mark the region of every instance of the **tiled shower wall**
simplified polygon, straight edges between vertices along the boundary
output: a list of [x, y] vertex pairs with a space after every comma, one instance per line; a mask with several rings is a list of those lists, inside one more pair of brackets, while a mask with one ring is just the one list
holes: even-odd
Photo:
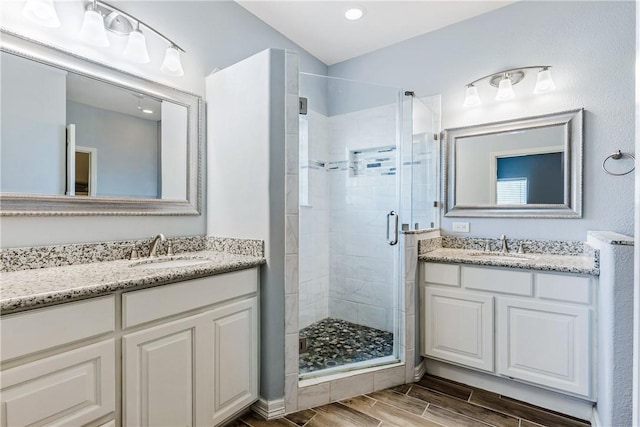
[[[330, 257], [333, 268], [331, 274], [329, 307], [331, 316], [383, 330], [393, 331], [395, 295], [394, 282], [394, 248], [386, 242], [386, 216], [397, 204], [396, 150], [388, 150], [396, 145], [397, 134], [397, 106], [393, 104], [330, 117], [330, 166], [336, 169], [329, 169], [330, 225]], [[353, 160], [360, 160], [356, 169]]]
[[311, 110], [300, 119], [300, 172], [301, 176], [300, 239], [300, 328], [329, 316], [388, 331], [393, 331], [395, 291], [392, 285], [394, 281], [394, 261], [393, 248], [386, 243], [386, 215], [396, 204], [396, 150], [392, 148], [396, 140], [396, 109], [394, 104], [330, 117]]
[[330, 285], [329, 248], [329, 191], [328, 184], [329, 178], [325, 167], [328, 156], [329, 138], [329, 121], [325, 115], [309, 110], [308, 115], [300, 117], [300, 213], [299, 283], [300, 309], [299, 317], [300, 329], [329, 316], [329, 289]]

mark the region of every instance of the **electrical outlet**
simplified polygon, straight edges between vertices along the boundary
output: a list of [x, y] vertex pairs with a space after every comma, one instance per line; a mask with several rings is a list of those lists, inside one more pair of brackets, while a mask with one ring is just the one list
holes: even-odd
[[453, 222], [452, 225], [452, 231], [455, 232], [469, 233], [470, 231], [470, 223], [468, 222]]

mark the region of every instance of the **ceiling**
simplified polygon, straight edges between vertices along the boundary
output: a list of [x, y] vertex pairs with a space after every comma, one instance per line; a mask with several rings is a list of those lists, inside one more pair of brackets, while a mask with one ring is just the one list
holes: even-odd
[[[153, 98], [146, 96], [140, 99], [140, 94], [106, 83], [97, 80], [72, 73], [67, 73], [67, 100], [73, 101], [105, 110], [108, 110], [148, 120], [157, 121], [161, 120], [161, 102]], [[154, 112], [151, 114], [142, 113], [138, 108], [139, 100], [141, 108], [149, 109]]]
[[[456, 0], [388, 1], [367, 0], [361, 1], [303, 1], [259, 0], [250, 1], [236, 0], [240, 5], [326, 64], [332, 65], [399, 42], [464, 20], [510, 4], [517, 0], [499, 1], [475, 0], [460, 1]], [[348, 21], [344, 16], [344, 12], [354, 6], [364, 7], [365, 16], [357, 21]]]

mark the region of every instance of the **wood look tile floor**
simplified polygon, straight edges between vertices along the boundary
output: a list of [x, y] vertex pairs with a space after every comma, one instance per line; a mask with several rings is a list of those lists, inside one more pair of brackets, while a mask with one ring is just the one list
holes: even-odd
[[417, 383], [404, 385], [297, 412], [275, 420], [265, 421], [253, 413], [248, 413], [228, 425], [235, 427], [373, 427], [411, 427], [415, 426], [440, 427], [492, 426], [497, 427], [582, 427], [591, 426], [588, 422], [550, 411], [486, 391], [433, 376], [426, 376]]

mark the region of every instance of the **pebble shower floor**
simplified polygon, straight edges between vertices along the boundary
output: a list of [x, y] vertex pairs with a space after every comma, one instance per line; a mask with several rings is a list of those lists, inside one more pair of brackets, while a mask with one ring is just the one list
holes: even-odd
[[357, 362], [369, 360], [392, 355], [393, 351], [393, 333], [384, 331], [338, 319], [326, 318], [302, 329], [299, 334], [300, 338], [306, 339], [308, 352], [300, 354], [299, 361], [299, 373], [302, 374]]

